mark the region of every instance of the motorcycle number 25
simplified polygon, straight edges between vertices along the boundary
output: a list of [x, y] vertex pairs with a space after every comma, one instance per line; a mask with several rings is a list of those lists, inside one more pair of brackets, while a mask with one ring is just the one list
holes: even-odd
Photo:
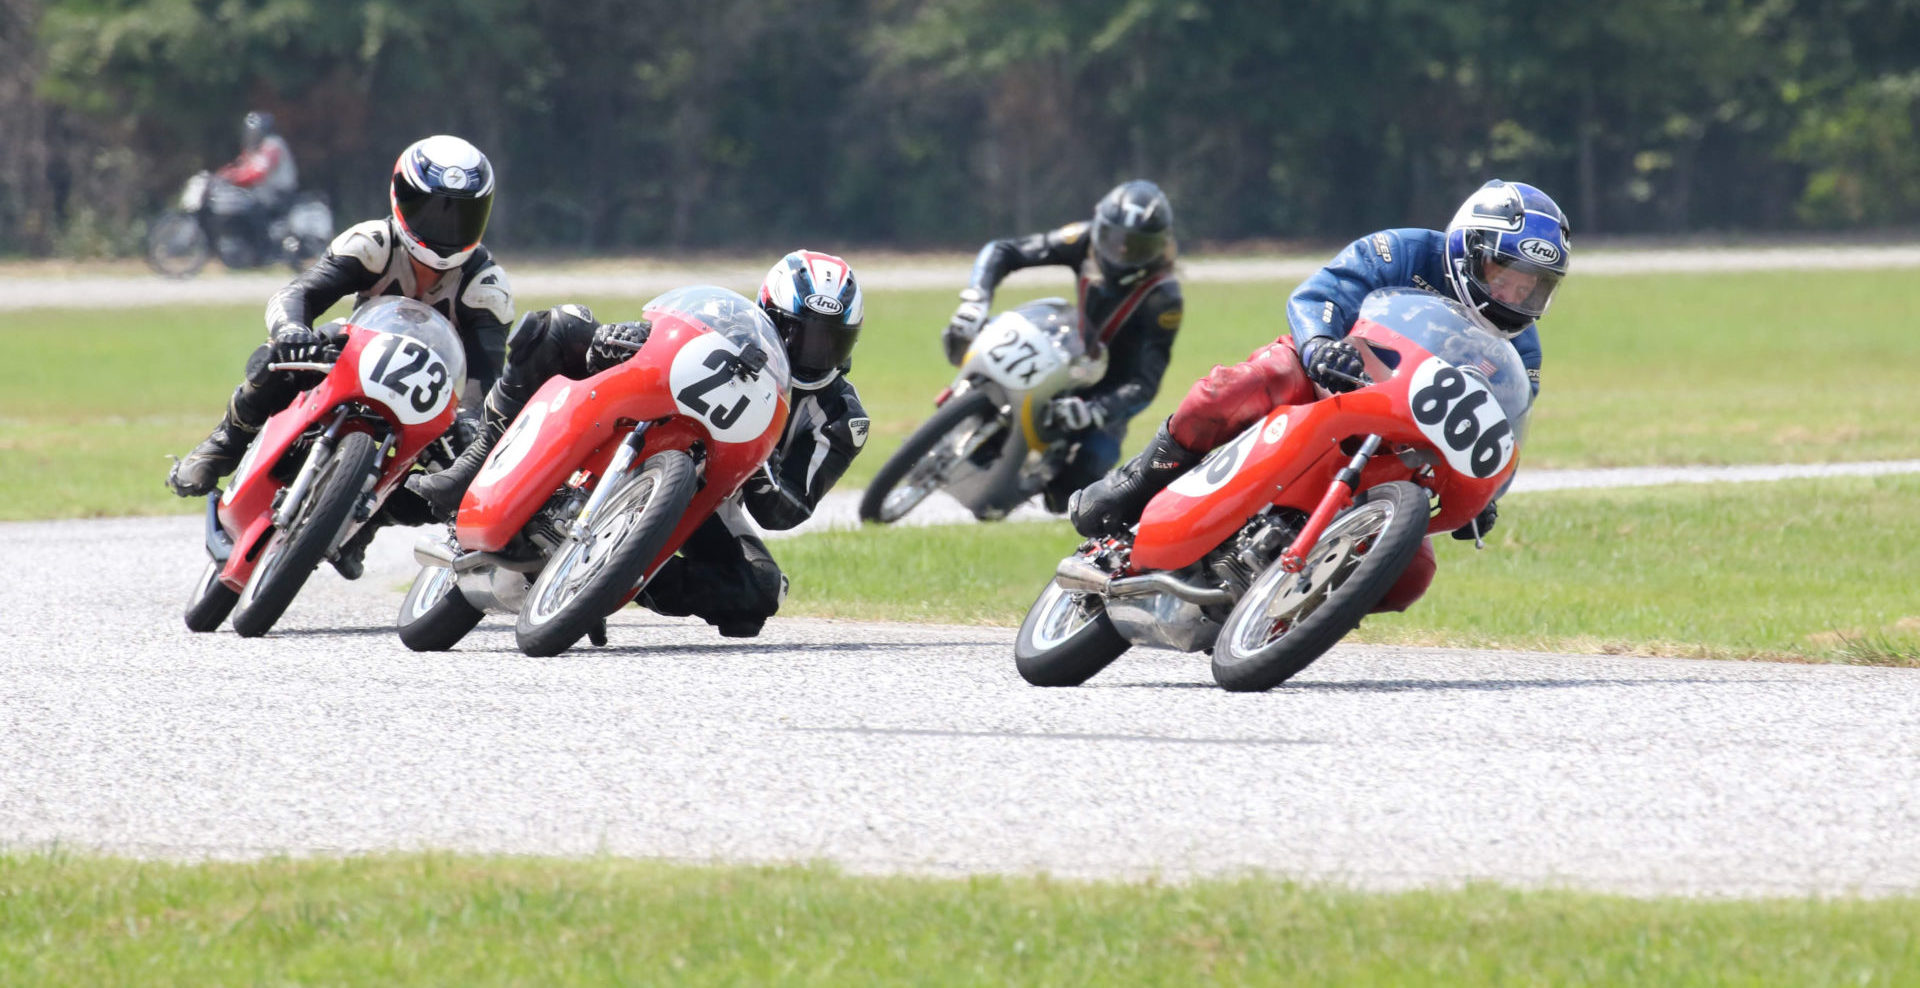
[[1409, 393], [1410, 409], [1418, 427], [1437, 446], [1453, 468], [1480, 479], [1497, 475], [1510, 462], [1515, 446], [1512, 425], [1489, 390], [1476, 375], [1465, 372], [1435, 356], [1422, 363], [1414, 372]]
[[716, 440], [727, 442], [749, 442], [759, 437], [769, 426], [778, 404], [778, 390], [770, 374], [763, 372], [744, 378], [736, 375], [734, 359], [740, 353], [725, 337], [710, 332], [690, 339], [674, 357], [668, 377], [676, 404], [684, 414], [702, 421]]
[[430, 348], [418, 340], [394, 334], [380, 334], [367, 344], [359, 357], [358, 368], [364, 394], [387, 405], [403, 425], [423, 424], [439, 415], [453, 397], [453, 385], [446, 362]]

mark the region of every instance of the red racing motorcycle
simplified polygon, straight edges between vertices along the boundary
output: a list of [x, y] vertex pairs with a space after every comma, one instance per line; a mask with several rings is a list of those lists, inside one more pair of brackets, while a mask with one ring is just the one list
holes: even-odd
[[604, 618], [635, 597], [682, 544], [769, 457], [789, 414], [790, 377], [786, 354], [770, 319], [752, 301], [726, 289], [703, 286], [672, 291], [645, 305], [652, 329], [632, 357], [583, 381], [558, 376], [546, 382], [509, 426], [463, 498], [451, 540], [425, 539], [415, 547], [422, 568], [402, 605], [397, 627], [404, 643], [418, 652], [451, 649], [487, 612], [517, 613], [517, 644], [530, 656], [558, 655], [586, 635], [604, 645]]
[[1349, 340], [1357, 343], [1367, 371], [1354, 391], [1272, 411], [1154, 497], [1130, 537], [1091, 539], [1063, 562], [1024, 620], [1016, 642], [1016, 666], [1027, 682], [1044, 686], [1078, 686], [1135, 644], [1190, 652], [1211, 649], [1213, 678], [1228, 691], [1266, 691], [1298, 673], [1358, 625], [1397, 581], [1429, 533], [1452, 531], [1470, 523], [1504, 488], [1515, 471], [1532, 398], [1528, 375], [1510, 343], [1476, 326], [1460, 304], [1426, 291], [1390, 288], [1367, 296]]
[[453, 424], [466, 378], [465, 352], [457, 333], [442, 315], [416, 300], [385, 296], [365, 303], [331, 331], [340, 350], [330, 361], [273, 363], [268, 369], [325, 375], [263, 426], [238, 465], [226, 489], [208, 496], [205, 545], [211, 560], [191, 593], [184, 620], [191, 631], [212, 632], [231, 612], [233, 629], [244, 638], [265, 635], [283, 614], [315, 569], [370, 519], [422, 455]]

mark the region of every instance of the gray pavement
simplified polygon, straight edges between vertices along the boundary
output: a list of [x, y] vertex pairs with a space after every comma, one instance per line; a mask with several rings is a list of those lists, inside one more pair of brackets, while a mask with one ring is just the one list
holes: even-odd
[[187, 634], [177, 610], [200, 562], [197, 518], [0, 524], [5, 631], [0, 633], [0, 843], [188, 858], [429, 848], [544, 854], [615, 853], [697, 861], [833, 860], [858, 870], [1176, 877], [1252, 870], [1380, 888], [1487, 880], [1649, 892], [1731, 894], [1920, 892], [1920, 672], [1855, 668], [1342, 646], [1289, 685], [1266, 695], [1226, 695], [1211, 686], [1203, 657], [1136, 651], [1081, 690], [1033, 690], [1015, 676], [1006, 629], [777, 620], [760, 640], [722, 641], [703, 626], [627, 611], [615, 620], [612, 646], [534, 660], [518, 654], [505, 623], [484, 624], [458, 652], [415, 656], [391, 635], [410, 533], [382, 533], [365, 580], [349, 585], [324, 570], [271, 638]]

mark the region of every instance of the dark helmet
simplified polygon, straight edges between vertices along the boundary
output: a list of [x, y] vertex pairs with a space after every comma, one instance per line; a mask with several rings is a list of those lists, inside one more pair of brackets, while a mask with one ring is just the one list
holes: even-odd
[[413, 143], [399, 155], [392, 178], [391, 197], [393, 216], [401, 238], [413, 258], [432, 269], [447, 270], [461, 266], [479, 244], [490, 215], [495, 186], [493, 170], [486, 156], [466, 140], [448, 135], [435, 135]]
[[1511, 339], [1546, 312], [1556, 287], [1568, 272], [1570, 261], [1569, 224], [1563, 212], [1549, 196], [1531, 185], [1493, 180], [1481, 187], [1460, 207], [1446, 231], [1445, 257], [1447, 277], [1456, 296], [1489, 330]]
[[1172, 208], [1165, 194], [1153, 182], [1134, 180], [1115, 187], [1096, 206], [1091, 232], [1091, 248], [1103, 275], [1114, 284], [1128, 285], [1150, 272], [1170, 265], [1175, 255]]
[[248, 151], [256, 148], [269, 136], [275, 134], [275, 121], [272, 114], [261, 111], [253, 111], [246, 114], [243, 119], [242, 136], [242, 147]]
[[863, 295], [850, 267], [838, 256], [807, 250], [796, 250], [783, 257], [769, 270], [757, 298], [785, 342], [795, 386], [806, 390], [824, 386], [850, 367], [850, 358], [864, 318]]

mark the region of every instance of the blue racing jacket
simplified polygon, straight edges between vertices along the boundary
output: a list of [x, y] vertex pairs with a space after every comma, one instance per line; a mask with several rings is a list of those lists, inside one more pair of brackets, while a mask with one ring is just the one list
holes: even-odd
[[[1375, 289], [1410, 286], [1454, 298], [1445, 274], [1445, 232], [1425, 229], [1406, 228], [1381, 231], [1354, 241], [1322, 269], [1302, 282], [1288, 298], [1287, 315], [1295, 342], [1304, 356], [1307, 341], [1314, 337], [1343, 338], [1356, 323], [1362, 300]], [[1537, 395], [1542, 356], [1536, 324], [1530, 324], [1511, 342], [1527, 370], [1533, 392]]]

